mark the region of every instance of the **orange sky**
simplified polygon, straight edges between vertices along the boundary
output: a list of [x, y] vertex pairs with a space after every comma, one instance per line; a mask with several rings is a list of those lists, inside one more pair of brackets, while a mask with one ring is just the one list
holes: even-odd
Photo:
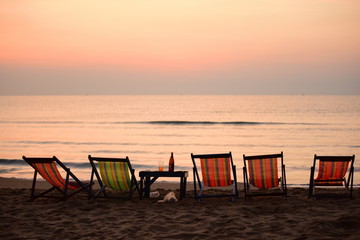
[[34, 66], [53, 67], [121, 69], [128, 71], [144, 71], [161, 73], [199, 71], [211, 74], [216, 70], [232, 73], [237, 70], [253, 71], [264, 66], [275, 65], [280, 68], [299, 66], [335, 65], [358, 64], [360, 59], [360, 0], [236, 0], [222, 1], [218, 0], [174, 1], [162, 0], [116, 1], [72, 0], [2, 0], [0, 4], [0, 66], [30, 67]]

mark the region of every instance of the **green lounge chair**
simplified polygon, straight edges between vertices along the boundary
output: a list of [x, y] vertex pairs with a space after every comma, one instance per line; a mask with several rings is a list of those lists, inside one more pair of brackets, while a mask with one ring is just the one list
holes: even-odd
[[[92, 198], [95, 198], [101, 196], [109, 198], [131, 198], [134, 191], [136, 190], [141, 198], [141, 194], [139, 188], [138, 183], [135, 176], [135, 171], [132, 167], [128, 157], [124, 158], [109, 158], [93, 157], [89, 154], [88, 158], [92, 167], [91, 179], [90, 182], [93, 183], [94, 181], [94, 175], [95, 175], [101, 188], [95, 194], [91, 194]], [[108, 194], [107, 188], [108, 188], [120, 194]], [[121, 192], [129, 195], [127, 196], [120, 196]], [[92, 193], [92, 187], [91, 190]]]

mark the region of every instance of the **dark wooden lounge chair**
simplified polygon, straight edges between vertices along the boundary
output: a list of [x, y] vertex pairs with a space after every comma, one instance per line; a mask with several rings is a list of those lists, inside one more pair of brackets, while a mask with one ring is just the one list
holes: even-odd
[[[202, 198], [217, 197], [230, 197], [234, 201], [238, 196], [237, 184], [236, 173], [236, 167], [233, 163], [232, 155], [230, 151], [229, 153], [219, 154], [209, 154], [197, 155], [191, 154], [193, 164], [194, 186], [194, 195], [197, 200], [201, 201]], [[227, 194], [214, 195], [208, 194], [204, 194], [205, 189], [207, 190], [216, 187], [232, 187], [231, 193]], [[197, 184], [199, 187], [199, 193], [197, 190]], [[200, 169], [198, 169], [197, 165], [200, 165]], [[201, 174], [198, 172], [201, 171]]]
[[[319, 197], [330, 196], [338, 196], [340, 195], [326, 194], [315, 194], [315, 187], [330, 188], [338, 188], [340, 187], [345, 189], [345, 194], [341, 196], [348, 196], [352, 198], [353, 185], [354, 171], [354, 167], [355, 155], [351, 156], [317, 156], [315, 153], [313, 165], [311, 169], [309, 188], [309, 198], [313, 196]], [[316, 169], [318, 173], [318, 175], [315, 179], [314, 176]], [[347, 178], [345, 177], [347, 173]]]
[[[61, 199], [64, 200], [76, 194], [85, 190], [90, 194], [89, 185], [88, 183], [84, 183], [77, 178], [59, 159], [54, 156], [51, 158], [30, 158], [23, 156], [22, 158], [32, 167], [34, 168], [34, 175], [30, 199], [31, 201], [37, 198], [45, 196], [48, 193], [56, 189], [60, 194]], [[35, 190], [38, 172], [52, 187], [51, 188], [35, 196]], [[61, 175], [59, 171], [57, 166], [60, 166], [66, 173], [65, 180]], [[68, 180], [72, 177], [73, 181]]]
[[[253, 156], [247, 156], [243, 155], [244, 165], [243, 169], [244, 183], [244, 188], [245, 198], [254, 196], [275, 195], [287, 196], [287, 190], [286, 179], [285, 166], [283, 163], [283, 154], [282, 152], [279, 154], [259, 155]], [[251, 189], [250, 184], [257, 189], [256, 191]], [[281, 187], [279, 192], [277, 188]], [[280, 178], [279, 175], [279, 169], [280, 171]]]

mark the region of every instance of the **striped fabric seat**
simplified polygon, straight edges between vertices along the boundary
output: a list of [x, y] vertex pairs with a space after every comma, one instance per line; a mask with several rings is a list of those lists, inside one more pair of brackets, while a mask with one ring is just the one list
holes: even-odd
[[347, 171], [349, 163], [349, 161], [321, 161], [320, 159], [319, 164], [318, 175], [316, 179], [314, 181], [316, 185], [329, 186], [343, 186], [344, 180], [345, 175]]
[[200, 158], [202, 176], [204, 185], [210, 187], [223, 187], [231, 185], [233, 183], [231, 179], [231, 177], [230, 158], [205, 158], [207, 159], [202, 158], [201, 160]]
[[108, 187], [116, 191], [128, 191], [130, 190], [131, 182], [128, 165], [127, 162], [113, 162], [99, 161], [98, 164], [101, 177], [104, 184]]
[[279, 186], [278, 169], [278, 165], [277, 158], [267, 158], [265, 159], [256, 159], [248, 160], [249, 176], [249, 182], [254, 186], [261, 189], [268, 188], [273, 188]]
[[[55, 187], [62, 188], [60, 189], [65, 189], [66, 182], [62, 176], [61, 175], [54, 161], [50, 163], [32, 163], [32, 165], [37, 172], [48, 182]], [[69, 182], [68, 185], [68, 189], [78, 189], [82, 187], [78, 184], [74, 182]]]

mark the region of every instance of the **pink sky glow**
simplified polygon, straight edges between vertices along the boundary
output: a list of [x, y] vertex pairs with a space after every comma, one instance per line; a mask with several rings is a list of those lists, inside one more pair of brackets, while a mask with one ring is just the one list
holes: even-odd
[[[0, 75], [7, 76], [0, 79], [0, 84], [5, 86], [0, 94], [23, 94], [14, 92], [10, 81], [20, 80], [19, 71], [26, 71], [30, 68], [43, 67], [54, 73], [68, 69], [77, 69], [86, 75], [86, 69], [111, 69], [120, 79], [140, 72], [152, 79], [160, 74], [171, 74], [175, 85], [180, 81], [179, 76], [184, 73], [186, 78], [195, 81], [199, 75], [191, 75], [192, 72], [201, 72], [201, 79], [211, 78], [215, 72], [220, 76], [224, 74], [242, 83], [245, 79], [244, 72], [252, 76], [251, 71], [256, 75], [259, 70], [274, 65], [269, 78], [278, 79], [284, 69], [298, 69], [315, 71], [314, 78], [334, 76], [325, 69], [339, 68], [335, 71], [349, 73], [348, 85], [353, 84], [359, 73], [353, 66], [360, 64], [360, 0], [269, 0], [221, 1], [217, 0], [179, 1], [156, 0], [152, 1], [127, 1], [63, 0], [6, 0], [0, 2]], [[28, 82], [33, 78], [38, 78], [40, 73], [31, 72]], [[121, 75], [117, 70], [121, 72], [126, 71], [128, 75]], [[265, 78], [265, 73], [257, 81]], [[318, 72], [314, 70], [320, 66]], [[309, 78], [311, 74], [303, 77]]]

